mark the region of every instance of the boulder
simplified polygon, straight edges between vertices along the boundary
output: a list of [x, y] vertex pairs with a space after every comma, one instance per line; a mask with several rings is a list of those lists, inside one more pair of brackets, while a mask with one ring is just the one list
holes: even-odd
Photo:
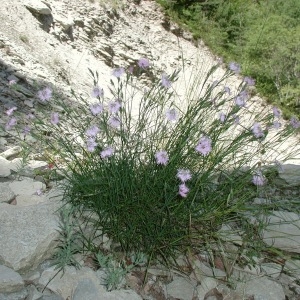
[[196, 286], [192, 281], [182, 277], [178, 277], [173, 280], [173, 281], [166, 285], [167, 292], [169, 297], [171, 296], [172, 297], [178, 299], [187, 300], [193, 300], [196, 292]]
[[7, 267], [3, 265], [0, 265], [0, 291], [3, 293], [10, 293], [19, 291], [23, 289], [24, 287], [24, 283], [22, 277], [16, 272], [10, 268]]
[[26, 8], [32, 12], [43, 15], [51, 15], [51, 10], [48, 5], [46, 5], [43, 1], [37, 0], [26, 0], [26, 1], [24, 4]]
[[10, 188], [8, 184], [9, 183], [0, 183], [0, 203], [3, 202], [9, 203], [11, 201], [15, 198], [15, 194], [13, 192]]
[[15, 195], [32, 195], [37, 194], [37, 192], [45, 189], [47, 187], [42, 182], [36, 181], [30, 178], [25, 178], [25, 179], [18, 181], [17, 180], [10, 183], [9, 184], [9, 188], [13, 191]]
[[52, 204], [44, 203], [33, 206], [28, 206], [20, 207], [2, 203], [0, 206], [0, 262], [9, 267], [17, 271], [24, 271], [35, 268], [43, 261], [53, 255], [57, 243], [59, 224], [58, 218], [54, 213], [56, 206]]
[[281, 165], [278, 171], [279, 178], [284, 180], [288, 186], [300, 186], [300, 165], [290, 164], [284, 164], [282, 165]]
[[0, 156], [0, 178], [2, 177], [6, 177], [10, 176], [11, 172], [11, 162], [4, 158], [5, 157]]

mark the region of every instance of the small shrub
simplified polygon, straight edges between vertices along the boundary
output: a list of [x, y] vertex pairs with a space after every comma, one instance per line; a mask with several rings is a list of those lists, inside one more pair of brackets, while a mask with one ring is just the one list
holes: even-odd
[[[97, 254], [101, 245], [98, 235], [106, 235], [127, 254], [143, 252], [150, 262], [157, 258], [169, 265], [177, 255], [188, 250], [197, 251], [215, 239], [219, 229], [226, 222], [245, 219], [245, 213], [257, 191], [266, 184], [265, 166], [277, 159], [286, 159], [276, 152], [284, 141], [300, 126], [299, 121], [294, 117], [286, 127], [282, 123], [280, 110], [254, 112], [247, 88], [255, 83], [251, 78], [246, 78], [234, 92], [225, 85], [228, 78], [240, 71], [240, 67], [233, 62], [223, 76], [215, 81], [211, 79], [219, 66], [215, 66], [203, 77], [196, 76], [184, 98], [178, 96], [172, 87], [180, 73], [164, 74], [147, 86], [141, 86], [138, 80], [139, 76], [150, 74], [150, 62], [142, 57], [134, 67], [114, 69], [109, 88], [105, 90], [100, 86], [98, 73], [90, 71], [93, 81], [91, 97], [78, 97], [73, 93], [73, 102], [64, 100], [50, 86], [42, 89], [36, 93], [41, 103], [35, 116], [30, 115], [17, 117], [17, 112], [11, 109], [7, 111], [6, 131], [10, 132], [16, 128], [22, 139], [30, 135], [36, 139], [36, 143], [31, 145], [33, 151], [39, 151], [65, 180], [59, 182], [63, 191], [63, 204], [71, 208], [72, 215], [77, 221], [81, 238], [81, 251], [91, 251]], [[73, 248], [70, 243], [74, 238], [69, 229], [64, 238], [68, 241], [63, 250], [69, 254], [78, 251], [78, 247]], [[118, 285], [123, 271], [111, 272], [111, 288]]]

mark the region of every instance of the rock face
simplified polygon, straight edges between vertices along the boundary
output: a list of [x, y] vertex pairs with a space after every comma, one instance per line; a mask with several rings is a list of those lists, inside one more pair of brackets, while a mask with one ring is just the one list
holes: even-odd
[[280, 211], [275, 211], [268, 219], [268, 224], [263, 233], [263, 241], [267, 244], [278, 248], [282, 250], [296, 253], [300, 253], [300, 234], [299, 230], [300, 226], [300, 216], [295, 213]]
[[50, 15], [51, 13], [51, 9], [43, 2], [39, 0], [26, 0], [24, 4], [29, 10], [38, 14], [46, 15]]
[[299, 165], [291, 164], [283, 164], [279, 169], [279, 178], [283, 179], [285, 182], [287, 184], [292, 187], [297, 186], [299, 186], [300, 188], [300, 167]]
[[0, 266], [0, 292], [4, 293], [8, 293], [17, 291], [21, 290], [24, 286], [24, 283], [22, 278], [18, 273], [11, 269], [5, 266], [1, 265]]
[[20, 207], [6, 204], [0, 204], [0, 262], [17, 271], [22, 271], [37, 267], [43, 260], [52, 256], [54, 251], [54, 248], [57, 243], [56, 240], [58, 237], [58, 219], [54, 214], [54, 206], [47, 203], [35, 205], [34, 208], [31, 206]]

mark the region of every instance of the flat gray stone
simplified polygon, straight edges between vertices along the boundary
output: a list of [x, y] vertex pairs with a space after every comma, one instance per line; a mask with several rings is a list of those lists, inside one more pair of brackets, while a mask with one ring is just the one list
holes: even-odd
[[258, 277], [256, 278], [248, 281], [244, 283], [242, 282], [238, 282], [236, 290], [239, 292], [243, 295], [250, 296], [254, 296], [254, 300], [285, 300], [285, 294], [282, 286], [278, 283], [265, 277]]
[[278, 172], [279, 178], [283, 179], [289, 186], [300, 186], [300, 165], [290, 164], [284, 164], [279, 168]]
[[21, 149], [22, 150], [20, 146], [15, 146], [5, 151], [0, 154], [1, 156], [7, 159], [11, 158], [21, 153]]
[[300, 260], [287, 260], [284, 267], [284, 271], [285, 271], [293, 277], [298, 280], [300, 280]]
[[47, 187], [42, 182], [36, 181], [30, 178], [28, 178], [18, 181], [17, 180], [10, 183], [9, 184], [10, 189], [14, 192], [15, 195], [33, 195], [37, 193], [37, 191], [42, 190], [43, 190]]
[[280, 211], [275, 211], [272, 215], [268, 217], [268, 224], [263, 232], [263, 240], [267, 245], [276, 247], [282, 250], [296, 253], [300, 253], [300, 216], [296, 213]]
[[27, 1], [23, 4], [31, 11], [39, 14], [46, 15], [51, 15], [51, 10], [46, 4], [39, 0], [25, 0]]
[[24, 285], [23, 279], [22, 278], [19, 274], [10, 268], [7, 267], [3, 265], [0, 265], [0, 291], [3, 293], [8, 293], [17, 292], [23, 289]]
[[15, 198], [15, 194], [13, 192], [10, 188], [8, 184], [9, 183], [0, 183], [0, 203], [3, 202], [8, 203]]
[[0, 177], [6, 177], [10, 176], [11, 172], [11, 162], [4, 158], [5, 157], [0, 156]]
[[48, 201], [47, 200], [47, 198], [45, 196], [41, 195], [40, 196], [36, 195], [20, 195], [16, 197], [16, 205], [19, 206], [27, 206], [34, 205]]
[[201, 285], [197, 287], [198, 299], [204, 299], [206, 294], [211, 290], [218, 286], [218, 282], [214, 278], [206, 277], [205, 279], [204, 277], [202, 281], [201, 279]]
[[44, 203], [36, 205], [33, 209], [32, 206], [19, 207], [14, 205], [0, 204], [0, 262], [17, 271], [24, 271], [35, 268], [43, 261], [53, 255], [57, 243], [59, 224], [58, 218], [53, 212], [58, 208], [53, 204]]
[[26, 288], [25, 288], [20, 291], [12, 293], [0, 293], [0, 300], [27, 300], [28, 292]]
[[25, 166], [22, 166], [23, 159], [21, 158], [16, 158], [11, 161], [11, 170], [18, 173], [19, 175], [29, 177], [33, 177], [37, 175], [37, 172], [41, 171], [47, 168], [48, 167], [48, 163], [43, 161], [31, 160], [27, 161]]
[[194, 270], [197, 280], [201, 281], [202, 280], [206, 277], [224, 278], [226, 277], [226, 273], [223, 271], [219, 269], [206, 266], [206, 265], [198, 260], [197, 259], [194, 263], [195, 265]]
[[80, 281], [79, 282], [73, 294], [72, 300], [83, 300], [81, 299], [88, 300], [101, 299], [101, 295], [103, 294], [103, 290], [99, 289], [99, 287], [90, 279], [84, 279]]
[[262, 270], [269, 276], [273, 278], [278, 278], [280, 275], [282, 271], [282, 266], [280, 264], [272, 263], [264, 263], [260, 265]]
[[144, 299], [135, 292], [136, 291], [130, 290], [115, 290], [111, 292], [107, 292], [104, 294], [102, 296], [99, 300], [142, 300]]
[[181, 277], [176, 277], [173, 281], [166, 285], [166, 288], [168, 295], [174, 298], [179, 299], [188, 300], [192, 300], [196, 292], [196, 288], [191, 281], [185, 278]]

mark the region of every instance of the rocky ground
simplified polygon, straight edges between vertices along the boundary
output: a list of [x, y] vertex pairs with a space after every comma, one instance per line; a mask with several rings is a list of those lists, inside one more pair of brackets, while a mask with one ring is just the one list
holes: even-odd
[[[21, 153], [17, 141], [0, 130], [0, 300], [92, 299], [215, 299], [300, 299], [300, 262], [299, 258], [300, 248], [299, 215], [293, 212], [284, 211], [279, 209], [269, 216], [269, 224], [263, 235], [263, 241], [286, 252], [285, 259], [272, 261], [265, 259], [250, 263], [241, 268], [236, 265], [232, 267], [230, 280], [223, 264], [216, 260], [213, 266], [205, 253], [200, 253], [197, 257], [189, 258], [180, 257], [178, 261], [188, 274], [184, 276], [176, 271], [166, 271], [160, 266], [151, 266], [146, 286], [142, 286], [141, 278], [145, 271], [143, 266], [134, 269], [126, 275], [126, 279], [121, 290], [107, 291], [104, 282], [105, 275], [101, 269], [97, 270], [91, 266], [82, 257], [80, 271], [71, 266], [48, 283], [57, 272], [50, 264], [59, 236], [59, 220], [55, 212], [59, 205], [59, 198], [50, 197], [58, 193], [55, 187], [45, 186], [43, 179], [35, 176], [38, 170], [48, 168], [48, 163], [35, 159], [31, 160], [24, 169], [19, 169]], [[152, 1], [117, 1], [100, 5], [99, 1], [39, 0], [2, 0], [0, 8], [0, 125], [7, 123], [4, 117], [6, 109], [16, 106], [19, 111], [34, 112], [37, 104], [36, 94], [40, 87], [49, 86], [55, 87], [65, 98], [72, 99], [71, 88], [79, 95], [85, 96], [89, 94], [93, 84], [87, 68], [99, 71], [101, 86], [107, 87], [113, 67], [128, 67], [136, 63], [139, 58], [148, 57], [152, 65], [153, 76], [159, 76], [162, 71], [170, 71], [181, 66], [183, 57], [186, 68], [177, 86], [178, 93], [184, 93], [184, 83], [196, 65], [203, 72], [207, 71], [217, 60], [201, 42], [192, 42], [191, 36], [163, 16], [159, 7]], [[279, 173], [280, 197], [286, 200], [292, 199], [299, 204], [300, 166], [288, 163]], [[242, 241], [238, 232], [230, 235], [231, 229], [225, 223], [222, 229], [231, 249], [237, 249]], [[256, 198], [252, 204], [259, 205], [271, 200]], [[255, 108], [266, 106], [262, 100], [256, 97]], [[19, 84], [17, 89], [12, 88], [8, 83], [13, 79]], [[240, 78], [228, 83], [232, 89], [238, 85]], [[215, 76], [221, 76], [225, 71], [220, 67]], [[148, 82], [145, 77], [141, 84]]]

